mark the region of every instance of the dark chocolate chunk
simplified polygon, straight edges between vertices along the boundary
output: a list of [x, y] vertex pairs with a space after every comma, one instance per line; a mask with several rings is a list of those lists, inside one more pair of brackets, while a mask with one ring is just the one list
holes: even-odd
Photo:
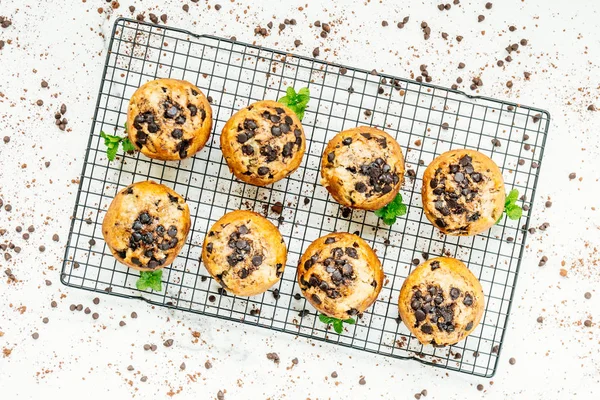
[[432, 326], [428, 324], [425, 324], [421, 326], [421, 331], [426, 334], [430, 334], [434, 332], [433, 331]]
[[345, 249], [345, 253], [350, 257], [356, 259], [358, 259], [358, 254], [356, 249], [352, 247], [346, 247]]
[[170, 105], [167, 103], [164, 104], [167, 106], [165, 113], [165, 117], [168, 118], [174, 118], [177, 114], [179, 110], [175, 105]]
[[253, 266], [257, 267], [261, 265], [263, 260], [263, 257], [259, 255], [257, 255], [253, 257], [251, 261], [252, 261]]
[[317, 304], [321, 304], [322, 301], [321, 300], [318, 295], [314, 294], [313, 293], [311, 297], [313, 301]]
[[148, 136], [148, 135], [141, 131], [138, 131], [136, 134], [136, 142], [141, 144], [142, 145], [146, 144]]
[[357, 182], [355, 185], [355, 189], [360, 193], [364, 193], [367, 191], [367, 187], [365, 183], [361, 182]]
[[285, 157], [289, 157], [293, 154], [293, 150], [294, 142], [289, 142], [285, 144], [282, 151], [282, 156]]
[[421, 309], [417, 309], [415, 312], [415, 317], [418, 322], [420, 322], [426, 319], [426, 313]]
[[258, 173], [258, 175], [263, 176], [268, 174], [269, 172], [270, 171], [268, 167], [262, 166], [263, 167], [259, 167], [257, 171]]
[[457, 288], [451, 288], [450, 291], [450, 295], [453, 300], [457, 299], [460, 295], [460, 290]]
[[243, 124], [245, 129], [251, 130], [255, 130], [257, 127], [256, 122], [253, 120], [246, 119]]
[[247, 134], [242, 132], [243, 133], [238, 134], [237, 137], [237, 142], [242, 144], [246, 142], [248, 140], [248, 136]]
[[149, 224], [151, 221], [152, 220], [148, 213], [144, 212], [140, 214], [138, 218], [139, 218], [139, 221], [143, 224]]
[[471, 295], [467, 293], [464, 298], [463, 300], [463, 304], [467, 306], [471, 306], [473, 303], [473, 299]]
[[176, 139], [179, 139], [183, 137], [183, 131], [181, 129], [177, 128], [172, 131], [171, 136]]

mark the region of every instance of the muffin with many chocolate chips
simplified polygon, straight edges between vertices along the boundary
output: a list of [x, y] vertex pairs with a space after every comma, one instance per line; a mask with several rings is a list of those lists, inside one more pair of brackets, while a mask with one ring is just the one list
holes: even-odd
[[474, 150], [461, 149], [446, 152], [434, 159], [432, 163], [427, 167], [423, 177], [422, 193], [424, 212], [429, 221], [446, 234], [458, 236], [469, 236], [481, 233], [493, 226], [504, 212], [505, 192], [502, 174], [497, 165], [488, 157]]
[[170, 79], [158, 79], [146, 83], [137, 89], [130, 100], [128, 111], [127, 124], [128, 135], [131, 142], [145, 155], [151, 158], [163, 160], [180, 160], [191, 156], [203, 148], [209, 137], [212, 127], [212, 112], [209, 102], [199, 88], [186, 81]]
[[456, 259], [447, 257], [438, 257], [426, 261], [417, 267], [406, 279], [400, 291], [398, 306], [400, 316], [403, 322], [422, 344], [432, 344], [438, 346], [452, 345], [462, 340], [474, 330], [481, 320], [484, 309], [484, 296], [480, 282], [462, 262]]
[[206, 269], [224, 289], [238, 296], [253, 296], [264, 292], [278, 282], [284, 270], [287, 257], [287, 252], [285, 244], [279, 230], [269, 221], [257, 213], [249, 211], [238, 210], [226, 214], [213, 225], [206, 236], [203, 245], [202, 260]]
[[337, 202], [347, 207], [369, 210], [376, 210], [382, 208], [393, 200], [401, 188], [405, 168], [403, 156], [400, 146], [390, 135], [378, 129], [369, 127], [358, 127], [339, 132], [328, 144], [323, 155], [321, 168], [322, 184]]
[[322, 313], [328, 316], [344, 320], [363, 312], [374, 302], [381, 291], [384, 273], [380, 262], [375, 253], [364, 240], [357, 236], [349, 233], [332, 233], [318, 239], [311, 243], [300, 259], [297, 270], [298, 281], [303, 294], [312, 305]]
[[153, 271], [164, 267], [172, 263], [184, 245], [190, 228], [190, 214], [189, 209], [184, 199], [170, 188], [152, 181], [144, 181], [132, 184], [118, 193], [111, 203], [103, 220], [102, 232], [107, 245], [116, 259], [132, 268], [142, 271]]
[[221, 134], [221, 146], [224, 157], [232, 173], [239, 179], [245, 182], [260, 186], [264, 186], [280, 180], [291, 174], [299, 167], [305, 151], [306, 141], [301, 123], [295, 113], [282, 104], [274, 101], [266, 100], [256, 102], [234, 114], [225, 125]]

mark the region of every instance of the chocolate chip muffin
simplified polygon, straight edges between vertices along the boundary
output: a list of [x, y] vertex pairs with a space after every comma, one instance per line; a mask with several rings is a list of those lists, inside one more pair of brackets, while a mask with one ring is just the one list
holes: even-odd
[[401, 289], [399, 297], [399, 314], [403, 322], [422, 344], [432, 344], [438, 346], [452, 345], [462, 340], [474, 330], [481, 320], [484, 310], [484, 296], [480, 282], [462, 262], [456, 259], [447, 257], [439, 257], [428, 260], [417, 267], [406, 279]]
[[295, 113], [282, 104], [274, 101], [265, 100], [256, 102], [234, 114], [225, 125], [221, 134], [221, 146], [223, 154], [231, 172], [240, 180], [259, 186], [264, 186], [280, 180], [291, 174], [299, 167], [305, 151], [306, 141], [302, 125]]
[[478, 234], [485, 231], [495, 224], [504, 211], [505, 192], [502, 174], [497, 165], [488, 157], [474, 150], [461, 149], [446, 152], [435, 158], [425, 171], [423, 178], [422, 195], [424, 212], [429, 221], [446, 234], [456, 236], [469, 236]]
[[322, 313], [328, 316], [341, 319], [347, 319], [366, 310], [376, 299], [382, 287], [384, 273], [380, 262], [375, 253], [364, 240], [353, 234], [340, 232], [326, 235], [312, 242], [304, 253], [299, 262], [297, 270], [298, 282], [303, 294], [312, 305]]
[[188, 206], [183, 198], [171, 189], [161, 184], [151, 181], [143, 181], [132, 184], [118, 193], [111, 203], [103, 220], [102, 231], [106, 243], [116, 259], [134, 269], [141, 271], [153, 271], [164, 267], [172, 263], [184, 245], [190, 229], [190, 214]]
[[130, 100], [127, 119], [127, 127], [129, 139], [141, 153], [151, 158], [162, 160], [179, 160], [193, 155], [203, 148], [209, 137], [212, 127], [212, 111], [209, 103], [201, 90], [194, 85], [186, 81], [170, 79], [158, 79], [146, 83], [137, 89]]
[[369, 210], [376, 210], [382, 208], [393, 200], [400, 189], [403, 181], [404, 169], [404, 161], [402, 151], [396, 140], [386, 133], [378, 129], [369, 127], [356, 127], [339, 133], [329, 142], [323, 154], [321, 169], [322, 184], [337, 202], [348, 207]]
[[226, 214], [213, 225], [206, 236], [203, 246], [202, 260], [207, 270], [227, 291], [239, 296], [253, 296], [264, 292], [278, 282], [284, 270], [287, 257], [287, 250], [283, 239], [278, 229], [269, 221], [259, 214], [249, 211], [238, 210]]

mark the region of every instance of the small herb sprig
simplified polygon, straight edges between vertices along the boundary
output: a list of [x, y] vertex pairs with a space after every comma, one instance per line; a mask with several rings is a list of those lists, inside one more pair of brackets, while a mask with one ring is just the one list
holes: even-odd
[[496, 223], [497, 224], [501, 221], [505, 212], [509, 219], [516, 220], [520, 219], [522, 215], [523, 210], [520, 206], [516, 204], [519, 196], [519, 193], [517, 189], [512, 189], [508, 194], [505, 200], [504, 213], [501, 215]]
[[149, 271], [141, 271], [140, 276], [136, 283], [137, 290], [145, 290], [149, 288], [157, 292], [162, 292], [162, 276], [163, 270]]
[[284, 104], [293, 111], [298, 117], [301, 121], [303, 119], [305, 110], [310, 99], [310, 92], [308, 88], [301, 88], [297, 93], [293, 87], [288, 87], [286, 91], [286, 95], [278, 100], [278, 102]]
[[396, 221], [397, 217], [404, 216], [407, 212], [407, 206], [403, 202], [402, 196], [399, 192], [394, 199], [394, 200], [384, 207], [374, 212], [376, 216], [380, 217], [386, 225], [393, 225]]
[[109, 135], [102, 131], [101, 130], [100, 135], [104, 140], [104, 142], [107, 148], [106, 152], [108, 160], [112, 161], [114, 160], [120, 143], [124, 152], [134, 151], [136, 149], [130, 141], [128, 137], [122, 137], [113, 135]]
[[356, 323], [356, 321], [352, 318], [348, 318], [350, 319], [343, 320], [336, 318], [327, 316], [323, 314], [319, 314], [319, 320], [323, 323], [328, 324], [332, 324], [333, 328], [336, 333], [341, 334], [343, 331], [343, 323], [346, 323], [351, 325]]

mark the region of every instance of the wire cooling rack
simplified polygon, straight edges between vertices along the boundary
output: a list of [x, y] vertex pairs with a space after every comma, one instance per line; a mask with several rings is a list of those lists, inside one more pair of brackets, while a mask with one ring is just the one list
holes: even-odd
[[[69, 286], [129, 298], [142, 299], [152, 304], [232, 320], [401, 359], [407, 359], [489, 378], [495, 373], [530, 221], [530, 213], [549, 124], [549, 114], [543, 110], [487, 98], [470, 96], [461, 92], [355, 68], [346, 67], [226, 39], [119, 18], [114, 24], [83, 169], [60, 281]], [[192, 230], [178, 259], [163, 273], [163, 292], [140, 292], [135, 287], [138, 273], [115, 261], [102, 238], [101, 225], [106, 209], [117, 192], [133, 182], [150, 179], [166, 184], [185, 197], [192, 214]], [[452, 237], [441, 234], [423, 216], [420, 191], [424, 169], [439, 154], [452, 148], [474, 148], [491, 157], [502, 169], [507, 189], [516, 188], [524, 195], [524, 214], [520, 221], [504, 220], [486, 233], [473, 237]], [[176, 163], [151, 160], [138, 153], [108, 162], [100, 131], [123, 136], [128, 100], [139, 85], [159, 77], [183, 78], [199, 86], [208, 95], [213, 107], [214, 131], [205, 148], [193, 157]], [[405, 152], [407, 175], [402, 191], [409, 212], [390, 228], [382, 224], [372, 212], [352, 211], [339, 206], [319, 183], [320, 156], [328, 140], [341, 130], [364, 124], [381, 127], [397, 139]], [[242, 183], [230, 174], [219, 147], [219, 134], [227, 119], [237, 110], [257, 100], [280, 98], [288, 86], [310, 87], [311, 99], [303, 121], [308, 145], [301, 167], [290, 177], [265, 188]], [[387, 277], [377, 302], [339, 336], [318, 320], [316, 312], [301, 295], [295, 281], [297, 260], [313, 240], [333, 231], [356, 232], [374, 248], [382, 262]], [[423, 259], [441, 255], [453, 256], [465, 262], [482, 283], [487, 303], [482, 323], [465, 341], [443, 348], [421, 345], [398, 319], [397, 298], [405, 277]], [[289, 248], [288, 263], [280, 282], [265, 294], [244, 299], [224, 293], [199, 262], [202, 242], [209, 227], [225, 213], [237, 209], [250, 209], [264, 214], [278, 226]], [[284, 207], [280, 216], [270, 208], [279, 201]]]

